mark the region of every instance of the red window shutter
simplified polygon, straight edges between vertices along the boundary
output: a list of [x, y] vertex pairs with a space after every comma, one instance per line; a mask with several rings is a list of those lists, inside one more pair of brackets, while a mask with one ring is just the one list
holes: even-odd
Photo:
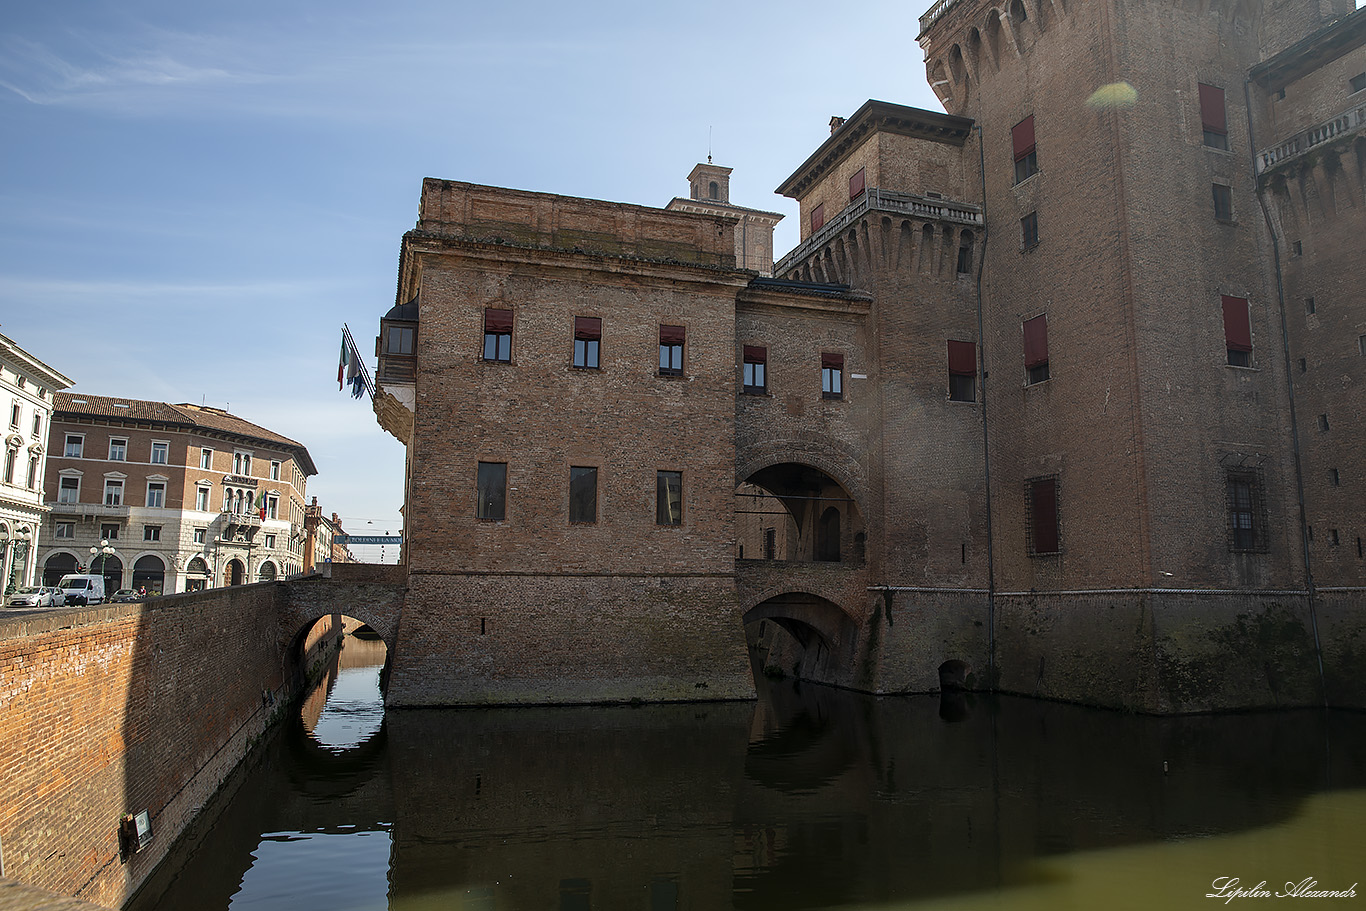
[[662, 325], [660, 328], [660, 345], [681, 345], [685, 343], [685, 336], [686, 332], [685, 327], [677, 326], [666, 326]]
[[1227, 130], [1225, 95], [1224, 89], [1199, 83], [1198, 88], [1200, 109], [1203, 128], [1217, 133], [1226, 134]]
[[1031, 493], [1033, 548], [1035, 553], [1057, 553], [1059, 541], [1057, 515], [1056, 480], [1050, 478], [1031, 481]]
[[753, 364], [762, 364], [766, 363], [766, 347], [758, 346], [751, 346], [745, 345], [743, 351], [743, 362]]
[[821, 357], [821, 364], [822, 368], [842, 369], [844, 364], [844, 356], [842, 353], [822, 352]]
[[825, 220], [824, 215], [824, 208], [823, 203], [818, 205], [812, 210], [810, 218], [811, 224], [811, 232], [814, 233], [819, 230], [823, 225]]
[[948, 367], [950, 375], [975, 376], [977, 371], [975, 343], [950, 340], [947, 342], [948, 356]]
[[1035, 138], [1034, 117], [1031, 115], [1012, 128], [1012, 138], [1014, 153], [1014, 160], [1019, 161], [1035, 150]]
[[1242, 298], [1222, 296], [1222, 304], [1226, 347], [1231, 350], [1249, 352], [1253, 350], [1252, 345], [1248, 301]]
[[1046, 316], [1041, 315], [1025, 321], [1023, 325], [1024, 337], [1024, 359], [1026, 368], [1033, 368], [1048, 362], [1048, 341]]
[[855, 199], [864, 192], [865, 186], [866, 168], [861, 168], [850, 178], [849, 185], [849, 195], [851, 200]]
[[581, 317], [574, 317], [574, 336], [576, 340], [601, 340], [601, 328], [602, 322], [601, 318]]
[[485, 333], [511, 333], [513, 326], [513, 311], [505, 309], [485, 308]]

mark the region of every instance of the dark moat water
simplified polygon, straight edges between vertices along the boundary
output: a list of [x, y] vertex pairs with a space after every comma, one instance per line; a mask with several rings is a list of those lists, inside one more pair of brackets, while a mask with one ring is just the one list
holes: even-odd
[[[1264, 906], [1288, 885], [1314, 879], [1313, 891], [1355, 889], [1355, 899], [1303, 898], [1295, 907], [1366, 906], [1366, 715], [1311, 711], [1170, 719], [1137, 717], [1022, 699], [871, 698], [817, 687], [765, 686], [758, 703], [505, 710], [380, 710], [376, 645], [351, 642], [328, 684], [248, 762], [131, 906], [138, 911], [196, 909], [395, 911], [523, 909], [667, 911], [674, 909], [1148, 909]], [[1206, 898], [1229, 876], [1246, 890], [1265, 882], [1266, 899]]]

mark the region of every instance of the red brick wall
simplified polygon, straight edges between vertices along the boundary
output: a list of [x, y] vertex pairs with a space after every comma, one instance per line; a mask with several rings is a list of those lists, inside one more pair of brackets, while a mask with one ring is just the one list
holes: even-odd
[[[273, 584], [162, 598], [147, 605], [132, 604], [60, 611], [0, 622], [0, 739], [0, 833], [7, 875], [44, 888], [117, 907], [157, 863], [198, 808], [239, 761], [285, 700]], [[119, 860], [117, 830], [122, 814], [149, 811], [155, 838], [150, 846], [124, 863]]]

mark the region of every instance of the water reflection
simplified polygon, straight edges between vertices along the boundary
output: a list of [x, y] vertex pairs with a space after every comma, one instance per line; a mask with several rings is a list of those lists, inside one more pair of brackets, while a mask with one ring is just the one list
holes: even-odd
[[758, 703], [566, 709], [392, 711], [377, 730], [340, 672], [332, 686], [340, 734], [319, 736], [332, 704], [318, 710], [311, 735], [300, 723], [282, 730], [201, 826], [198, 842], [179, 849], [134, 908], [577, 909], [670, 909], [1207, 907], [1212, 880], [1222, 875], [1277, 884], [1312, 876], [1326, 889], [1352, 886], [1366, 852], [1366, 790], [1366, 744], [1366, 716], [1312, 712], [1171, 719], [1141, 718], [1048, 703], [979, 697], [875, 699], [819, 687], [766, 684]]

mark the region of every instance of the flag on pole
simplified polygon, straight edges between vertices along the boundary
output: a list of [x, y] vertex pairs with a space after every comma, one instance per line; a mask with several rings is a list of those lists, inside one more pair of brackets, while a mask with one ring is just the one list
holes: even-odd
[[339, 364], [337, 373], [337, 377], [339, 392], [343, 387], [343, 377], [348, 365], [349, 355], [349, 346], [344, 332], [343, 334], [341, 345]]

